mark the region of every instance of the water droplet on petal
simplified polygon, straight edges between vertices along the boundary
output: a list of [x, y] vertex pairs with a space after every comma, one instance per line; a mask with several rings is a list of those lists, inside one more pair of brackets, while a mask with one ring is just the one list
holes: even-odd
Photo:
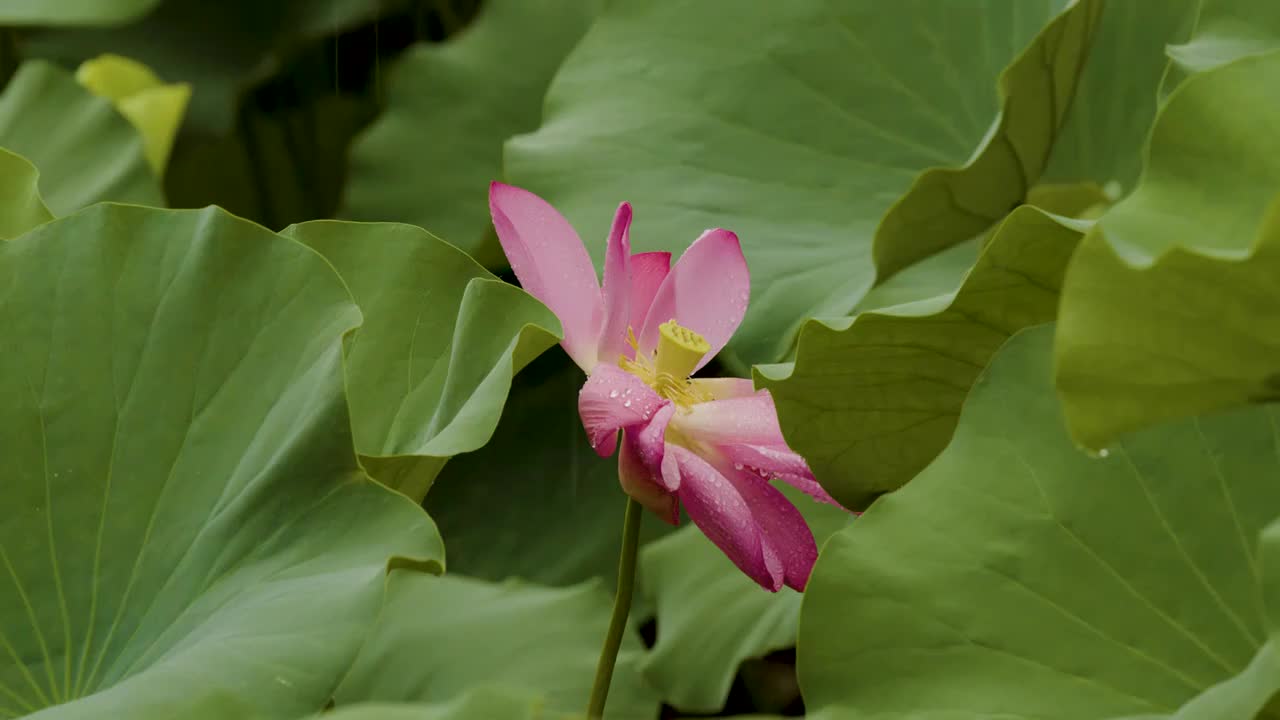
[[628, 399], [624, 403], [624, 407], [630, 408], [632, 404], [632, 401]]
[[745, 466], [741, 463], [735, 463], [733, 467], [737, 470], [743, 470]]
[[619, 391], [616, 389], [610, 391], [609, 396], [611, 398], [617, 398], [619, 395]]

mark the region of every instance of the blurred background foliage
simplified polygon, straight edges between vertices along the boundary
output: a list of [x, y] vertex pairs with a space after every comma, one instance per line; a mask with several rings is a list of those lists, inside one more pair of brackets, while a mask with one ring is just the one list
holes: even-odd
[[[162, 189], [170, 207], [183, 208], [215, 204], [275, 230], [306, 220], [337, 216], [342, 197], [348, 147], [378, 115], [385, 101], [391, 64], [406, 50], [440, 44], [465, 29], [478, 15], [480, 0], [284, 0], [280, 2], [176, 0], [152, 1], [117, 2], [118, 14], [76, 15], [74, 9], [53, 9], [59, 2], [26, 3], [49, 7], [42, 17], [28, 11], [31, 24], [11, 25], [0, 31], [0, 78], [9, 79], [23, 59], [46, 59], [73, 71], [80, 63], [109, 52], [145, 63], [169, 82], [189, 82], [192, 92], [187, 112], [175, 141]], [[0, 20], [24, 19], [16, 2], [0, 3]], [[389, 211], [380, 220], [404, 220]]]

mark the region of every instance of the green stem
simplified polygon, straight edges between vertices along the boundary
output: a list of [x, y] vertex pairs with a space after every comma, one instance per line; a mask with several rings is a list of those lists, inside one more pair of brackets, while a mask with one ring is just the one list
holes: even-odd
[[621, 553], [619, 562], [617, 591], [609, 627], [599, 661], [588, 708], [587, 717], [591, 720], [597, 720], [602, 717], [619, 649], [624, 635], [631, 606], [634, 587], [636, 560], [642, 516], [642, 507], [635, 499], [628, 498], [625, 513]]

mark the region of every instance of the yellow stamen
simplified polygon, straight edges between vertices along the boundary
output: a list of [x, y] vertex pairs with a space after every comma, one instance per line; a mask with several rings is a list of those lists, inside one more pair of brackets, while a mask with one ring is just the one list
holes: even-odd
[[710, 350], [710, 345], [701, 335], [676, 323], [674, 319], [659, 326], [660, 334], [656, 362], [657, 374], [683, 379], [691, 375], [698, 363]]
[[653, 355], [647, 356], [640, 352], [638, 341], [633, 330], [628, 329], [628, 343], [635, 352], [635, 360], [624, 357], [619, 359], [619, 367], [638, 377], [652, 388], [660, 395], [686, 410], [698, 403], [710, 400], [711, 395], [695, 388], [688, 376], [710, 349], [709, 343], [699, 334], [681, 326], [672, 320], [659, 326], [659, 347]]

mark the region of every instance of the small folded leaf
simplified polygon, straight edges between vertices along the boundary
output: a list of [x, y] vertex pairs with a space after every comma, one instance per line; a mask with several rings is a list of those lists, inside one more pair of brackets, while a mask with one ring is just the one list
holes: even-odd
[[280, 233], [312, 247], [333, 264], [360, 306], [365, 322], [346, 344], [348, 388], [356, 447], [365, 466], [376, 479], [420, 502], [448, 457], [478, 449], [488, 441], [496, 427], [514, 375], [531, 360], [558, 341], [559, 322], [542, 304], [521, 290], [496, 279], [463, 252], [419, 228], [401, 224], [315, 221], [289, 227]]
[[165, 84], [145, 65], [117, 55], [107, 54], [81, 64], [75, 78], [93, 93], [112, 100], [118, 109], [138, 130], [142, 135], [149, 164], [157, 177], [163, 176], [176, 134], [181, 124], [191, 92], [190, 85], [183, 83]]
[[[548, 585], [568, 585], [599, 576], [611, 584], [616, 576], [620, 524], [626, 501], [619, 483], [617, 458], [600, 458], [590, 445], [578, 414], [577, 397], [584, 380], [583, 372], [559, 351], [547, 352], [516, 377], [500, 422], [490, 441], [482, 448], [450, 460], [423, 503], [439, 526], [448, 546], [451, 571], [495, 581], [515, 577]], [[648, 517], [642, 525], [642, 543], [666, 533], [671, 526]]]
[[24, 158], [0, 147], [0, 241], [20, 235], [31, 229], [52, 219], [52, 215], [41, 198], [38, 187], [39, 174], [36, 168]]

